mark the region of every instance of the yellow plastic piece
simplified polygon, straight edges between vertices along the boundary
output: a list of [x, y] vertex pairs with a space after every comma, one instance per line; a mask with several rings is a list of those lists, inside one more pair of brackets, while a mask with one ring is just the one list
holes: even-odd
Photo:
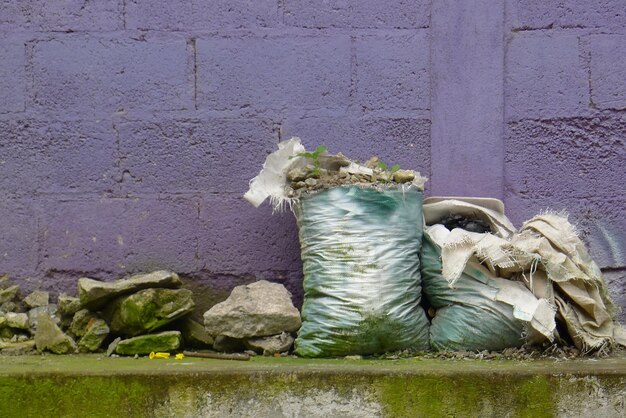
[[167, 359], [170, 357], [170, 353], [162, 352], [151, 352], [149, 356], [150, 359]]
[[185, 357], [183, 353], [179, 353], [175, 355], [175, 359], [177, 360], [181, 360]]

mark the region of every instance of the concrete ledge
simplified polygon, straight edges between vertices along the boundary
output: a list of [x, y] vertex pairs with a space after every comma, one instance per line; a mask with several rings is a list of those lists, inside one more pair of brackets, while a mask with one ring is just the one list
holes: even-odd
[[561, 361], [539, 360], [529, 362], [462, 360], [311, 360], [287, 358], [255, 358], [248, 362], [199, 359], [159, 360], [124, 358], [109, 358], [100, 355], [0, 357], [0, 417], [76, 416], [81, 417], [319, 417], [435, 417], [439, 416], [476, 417], [498, 416], [567, 417], [577, 416], [626, 417], [626, 358], [592, 359]]

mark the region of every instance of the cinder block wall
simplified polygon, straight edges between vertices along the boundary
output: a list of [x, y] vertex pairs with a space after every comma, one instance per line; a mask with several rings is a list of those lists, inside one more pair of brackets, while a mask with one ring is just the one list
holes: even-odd
[[264, 278], [284, 283], [298, 296], [301, 291], [301, 268], [295, 223], [291, 214], [273, 215], [267, 206], [255, 210], [240, 199], [266, 156], [279, 141], [298, 134], [310, 148], [323, 143], [333, 151], [364, 159], [375, 153], [389, 163], [417, 169], [431, 178], [426, 194], [495, 196], [503, 199], [516, 224], [543, 208], [568, 209], [612, 284], [616, 298], [626, 306], [626, 114], [626, 6], [623, 0], [541, 2], [532, 0], [475, 1], [367, 0], [174, 0], [28, 1], [0, 1], [0, 270], [8, 273], [28, 289], [37, 287], [58, 291], [74, 291], [76, 278], [85, 275], [110, 280], [126, 273], [165, 267], [182, 273], [208, 304], [224, 298], [232, 286]]

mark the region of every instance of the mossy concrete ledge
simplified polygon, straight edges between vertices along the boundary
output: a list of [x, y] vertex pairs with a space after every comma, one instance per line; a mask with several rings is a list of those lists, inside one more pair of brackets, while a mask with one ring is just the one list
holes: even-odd
[[479, 417], [626, 417], [626, 358], [557, 361], [541, 360], [524, 362], [464, 360], [309, 360], [290, 358], [257, 358], [244, 362], [192, 358], [159, 360], [124, 358], [107, 358], [101, 355], [79, 355], [63, 356], [48, 355], [23, 357], [0, 357], [0, 417], [7, 417], [268, 417]]

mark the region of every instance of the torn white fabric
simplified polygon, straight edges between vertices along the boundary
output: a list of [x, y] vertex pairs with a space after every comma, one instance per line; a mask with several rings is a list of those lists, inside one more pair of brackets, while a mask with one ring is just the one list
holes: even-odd
[[293, 168], [306, 165], [306, 158], [296, 156], [306, 150], [297, 136], [278, 144], [278, 150], [268, 156], [260, 173], [250, 181], [250, 189], [245, 193], [244, 198], [254, 206], [258, 207], [269, 197], [272, 205], [275, 210], [280, 208], [285, 202], [289, 203], [290, 199], [287, 195], [285, 188], [288, 171]]

